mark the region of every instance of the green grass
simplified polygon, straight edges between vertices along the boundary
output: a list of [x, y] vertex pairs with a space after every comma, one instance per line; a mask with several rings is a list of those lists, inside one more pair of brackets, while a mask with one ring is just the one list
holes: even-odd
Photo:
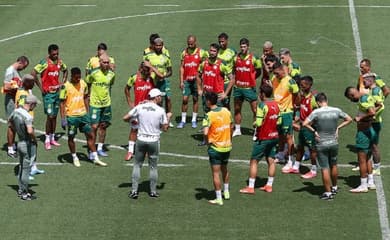
[[[260, 191], [254, 196], [242, 196], [237, 191], [247, 183], [248, 163], [233, 162], [229, 165], [231, 172], [231, 201], [225, 201], [223, 207], [210, 206], [206, 201], [214, 196], [208, 160], [162, 154], [160, 163], [185, 165], [180, 167], [159, 167], [160, 199], [148, 199], [148, 169], [143, 167], [140, 199], [135, 201], [127, 199], [132, 168], [123, 162], [124, 150], [109, 148], [108, 168], [100, 168], [84, 161], [78, 170], [70, 164], [66, 140], [60, 140], [62, 146], [48, 152], [39, 144], [38, 156], [41, 163], [66, 163], [58, 166], [41, 166], [47, 173], [37, 177], [32, 186], [38, 197], [36, 201], [22, 202], [16, 198], [14, 165], [0, 165], [0, 194], [2, 198], [0, 213], [1, 239], [119, 239], [134, 238], [157, 239], [381, 239], [376, 193], [372, 192], [360, 195], [349, 194], [348, 190], [359, 183], [358, 175], [347, 168], [341, 168], [339, 183], [341, 191], [333, 202], [318, 201], [318, 195], [323, 191], [320, 177], [312, 181], [301, 181], [298, 176], [280, 174], [279, 166], [272, 195]], [[113, 125], [108, 129], [107, 143], [118, 146], [127, 144], [129, 127], [120, 119], [128, 110], [123, 93], [123, 88], [130, 74], [135, 72], [151, 32], [158, 32], [163, 37], [172, 57], [174, 74], [171, 78], [174, 115], [180, 117], [181, 96], [178, 86], [179, 56], [188, 34], [196, 34], [200, 46], [207, 48], [220, 32], [226, 31], [230, 36], [230, 45], [238, 50], [238, 40], [243, 37], [250, 38], [252, 51], [259, 55], [263, 41], [272, 40], [276, 50], [282, 47], [289, 47], [295, 60], [301, 64], [303, 73], [312, 75], [315, 80], [315, 89], [327, 92], [331, 105], [340, 107], [353, 116], [356, 112], [355, 106], [342, 96], [346, 86], [355, 84], [358, 74], [355, 46], [347, 1], [329, 0], [325, 1], [269, 1], [258, 3], [279, 6], [309, 5], [318, 7], [239, 9], [238, 4], [253, 4], [240, 1], [171, 1], [176, 7], [143, 7], [156, 2], [87, 0], [81, 4], [97, 4], [96, 7], [60, 7], [59, 4], [80, 4], [78, 1], [37, 1], [0, 1], [0, 4], [14, 4], [18, 7], [0, 7], [0, 20], [3, 24], [0, 32], [1, 64], [5, 70], [19, 55], [26, 54], [31, 62], [27, 72], [44, 56], [50, 43], [59, 43], [61, 56], [68, 67], [78, 66], [84, 68], [89, 57], [93, 55], [99, 42], [106, 42], [117, 63], [117, 79], [113, 89]], [[387, 40], [390, 34], [383, 30], [388, 20], [388, 8], [362, 8], [367, 4], [384, 4], [379, 1], [355, 1], [364, 56], [372, 60], [374, 70], [386, 81], [390, 76], [387, 66]], [[200, 134], [187, 125], [185, 129], [171, 129], [162, 135], [161, 152], [206, 157], [206, 148], [196, 147]], [[341, 131], [339, 162], [345, 164], [356, 161], [356, 156], [347, 146], [354, 144], [355, 126], [349, 126]], [[231, 154], [232, 159], [248, 160], [251, 150], [251, 138], [249, 134], [234, 139], [234, 148]], [[39, 32], [6, 41], [2, 39], [41, 29], [115, 17], [122, 18]], [[381, 141], [383, 164], [387, 165], [390, 154], [385, 148], [390, 142], [388, 135], [382, 134]], [[390, 199], [390, 171], [383, 167], [382, 174], [385, 196]], [[38, 130], [44, 130], [44, 116], [41, 104], [37, 109], [35, 125]], [[243, 128], [251, 128], [250, 112], [248, 104], [244, 104]], [[260, 183], [265, 183], [266, 167], [262, 163], [259, 168]], [[6, 124], [0, 123], [1, 141], [5, 145]], [[387, 109], [384, 114], [384, 134], [390, 119]], [[0, 154], [1, 162], [12, 162], [3, 150]], [[85, 153], [85, 145], [78, 143], [78, 153]], [[0, 116], [4, 118], [4, 108], [0, 107]], [[167, 12], [159, 15], [149, 15], [157, 12]], [[316, 5], [328, 5], [334, 7], [320, 7]], [[58, 133], [63, 133], [62, 129], [57, 128]], [[317, 38], [316, 44], [309, 43]]]

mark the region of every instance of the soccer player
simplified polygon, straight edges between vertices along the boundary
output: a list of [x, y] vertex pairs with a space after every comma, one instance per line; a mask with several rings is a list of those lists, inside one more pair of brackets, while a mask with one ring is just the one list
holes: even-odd
[[294, 80], [298, 81], [301, 74], [301, 69], [299, 65], [295, 62], [292, 59], [290, 50], [287, 48], [283, 48], [279, 50], [280, 59], [282, 64], [287, 67], [288, 71], [288, 73]]
[[[35, 78], [37, 86], [39, 87], [42, 93], [44, 106], [44, 112], [47, 116], [46, 120], [45, 135], [45, 149], [50, 150], [52, 146], [60, 146], [60, 144], [56, 141], [55, 136], [56, 124], [59, 107], [59, 91], [62, 84], [67, 81], [68, 72], [67, 67], [59, 56], [59, 48], [57, 44], [52, 44], [48, 46], [48, 56], [40, 61], [34, 68], [31, 73]], [[60, 72], [63, 72], [62, 81], [59, 80]], [[40, 74], [41, 83], [38, 79], [37, 75]]]
[[192, 96], [193, 106], [193, 110], [191, 123], [192, 129], [197, 127], [198, 101], [198, 95], [197, 88], [196, 77], [198, 73], [198, 68], [201, 62], [208, 57], [207, 52], [197, 46], [196, 37], [193, 35], [189, 35], [187, 38], [187, 48], [183, 50], [181, 55], [180, 74], [179, 72], [180, 80], [180, 88], [183, 95], [181, 111], [181, 122], [177, 126], [177, 128], [182, 128], [185, 126], [188, 107], [189, 96], [193, 95]]
[[[126, 98], [128, 105], [131, 109], [144, 101], [148, 100], [148, 94], [150, 90], [154, 88], [153, 80], [151, 77], [151, 69], [152, 67], [149, 62], [141, 62], [137, 73], [132, 75], [128, 80], [127, 84], [125, 86], [124, 90]], [[134, 154], [134, 148], [138, 130], [139, 124], [135, 118], [129, 120], [131, 129], [129, 135], [128, 147], [128, 151], [125, 156], [125, 161], [129, 161]], [[134, 95], [134, 101], [132, 101], [130, 91], [133, 87]]]
[[271, 86], [272, 86], [272, 82], [271, 81], [273, 77], [273, 66], [275, 63], [280, 61], [278, 57], [275, 55], [270, 55], [265, 57], [263, 68], [263, 75], [261, 84], [267, 84]]
[[[157, 70], [151, 75], [154, 80], [154, 84], [156, 88], [160, 89], [165, 100], [165, 107], [169, 121], [171, 119], [172, 115], [171, 91], [169, 78], [172, 74], [172, 65], [170, 57], [163, 52], [164, 43], [162, 38], [155, 38], [152, 46], [153, 50], [145, 55], [143, 56], [144, 60], [149, 62]], [[170, 121], [169, 126], [173, 128], [173, 125]]]
[[229, 172], [227, 166], [232, 146], [232, 129], [233, 125], [230, 111], [226, 108], [217, 106], [218, 96], [215, 92], [208, 92], [205, 94], [206, 104], [210, 110], [206, 115], [202, 123], [204, 136], [208, 145], [208, 152], [213, 181], [216, 197], [214, 200], [209, 200], [209, 204], [219, 205], [223, 205], [222, 194], [222, 186], [219, 174], [222, 173], [222, 179], [224, 186], [224, 190], [223, 194], [226, 201], [230, 199], [229, 186]]
[[[22, 85], [20, 71], [24, 70], [29, 64], [29, 59], [25, 56], [20, 56], [13, 64], [6, 69], [5, 76], [3, 83], [2, 91], [5, 95], [5, 109], [6, 117], [8, 118], [14, 110], [16, 105], [15, 96], [18, 88]], [[15, 141], [15, 133], [9, 125], [7, 131], [7, 155], [13, 158], [17, 158], [16, 148]]]
[[314, 133], [307, 128], [302, 126], [303, 121], [312, 113], [312, 111], [318, 107], [316, 102], [314, 93], [310, 90], [313, 84], [313, 79], [310, 75], [301, 77], [299, 82], [300, 92], [300, 106], [297, 112], [300, 116], [296, 116], [293, 125], [298, 132], [299, 130], [299, 137], [296, 155], [296, 159], [291, 168], [283, 170], [283, 173], [292, 173], [297, 174], [299, 173], [300, 163], [303, 158], [305, 150], [305, 146], [309, 149], [311, 162], [311, 167], [310, 171], [300, 176], [305, 179], [315, 178], [317, 174], [317, 155], [315, 149], [315, 138]]
[[[161, 37], [160, 36], [158, 33], [152, 33], [149, 37], [149, 45], [150, 43], [149, 47], [145, 48], [143, 54], [143, 56], [147, 55], [149, 53], [154, 51], [154, 40]], [[170, 57], [170, 54], [168, 49], [164, 46], [163, 45], [162, 51], [166, 56]]]
[[265, 156], [268, 166], [268, 179], [266, 185], [259, 189], [267, 192], [271, 192], [275, 174], [275, 166], [274, 157], [276, 150], [276, 146], [278, 142], [279, 133], [278, 132], [278, 126], [281, 122], [280, 114], [280, 110], [277, 102], [272, 99], [272, 94], [273, 90], [271, 86], [267, 85], [263, 85], [260, 87], [259, 96], [261, 101], [257, 107], [255, 126], [256, 128], [255, 140], [253, 144], [249, 170], [249, 185], [246, 187], [240, 190], [240, 193], [249, 194], [254, 194], [255, 182], [257, 175], [258, 162]]
[[284, 67], [281, 63], [277, 62], [273, 66], [273, 73], [274, 75], [272, 79], [273, 92], [275, 101], [278, 103], [281, 113], [282, 123], [279, 130], [279, 146], [278, 144], [279, 151], [276, 157], [280, 162], [284, 162], [284, 154], [283, 152], [285, 143], [287, 143], [288, 162], [282, 169], [291, 169], [293, 162], [292, 163], [293, 141], [293, 131], [292, 127], [294, 112], [294, 106], [296, 102], [299, 102], [298, 95], [299, 89], [297, 84], [286, 71]]
[[346, 87], [344, 94], [347, 99], [358, 104], [358, 114], [354, 119], [357, 123], [356, 146], [359, 165], [360, 175], [361, 184], [357, 187], [349, 191], [355, 193], [366, 193], [370, 189], [375, 190], [376, 188], [372, 172], [372, 166], [369, 161], [369, 154], [372, 148], [373, 141], [375, 137], [375, 132], [372, 126], [373, 119], [375, 115], [376, 111], [375, 106], [375, 101], [372, 96], [362, 93], [355, 87]]
[[272, 79], [272, 77], [270, 74], [272, 71], [272, 65], [270, 68], [266, 63], [266, 58], [268, 57], [272, 57], [277, 58], [273, 51], [273, 43], [270, 41], [265, 41], [263, 45], [262, 53], [261, 57], [262, 65], [262, 79], [261, 83], [263, 84], [266, 83]]
[[[364, 86], [364, 82], [363, 75], [365, 74], [372, 73], [371, 70], [371, 61], [368, 59], [362, 59], [360, 62], [360, 72], [361, 74], [359, 75], [357, 87], [361, 92], [366, 94], [369, 93], [369, 89], [366, 89]], [[386, 97], [389, 95], [390, 91], [389, 87], [386, 86], [385, 83], [381, 77], [375, 74], [375, 82], [378, 87], [380, 87], [383, 93], [384, 97]]]
[[[87, 63], [86, 69], [85, 76], [89, 75], [93, 70], [99, 68], [100, 64], [99, 65], [99, 60], [100, 56], [104, 54], [108, 55], [107, 51], [108, 49], [107, 45], [104, 43], [99, 43], [97, 47], [97, 54], [89, 59]], [[113, 57], [109, 57], [110, 63], [110, 69], [113, 71], [115, 71], [115, 61]]]
[[165, 110], [159, 106], [162, 100], [162, 94], [159, 89], [153, 88], [148, 94], [150, 100], [136, 106], [127, 113], [122, 119], [127, 122], [131, 119], [135, 117], [139, 123], [139, 127], [137, 136], [137, 140], [135, 150], [135, 158], [132, 176], [132, 189], [128, 196], [133, 199], [137, 199], [139, 195], [138, 188], [141, 175], [141, 168], [147, 154], [149, 159], [150, 185], [150, 189], [149, 196], [152, 198], [156, 198], [160, 196], [157, 190], [158, 173], [157, 164], [159, 159], [160, 145], [160, 138], [161, 130], [167, 131], [168, 127], [168, 119]]
[[[107, 157], [108, 155], [103, 149], [104, 144], [106, 135], [106, 131], [110, 124], [112, 118], [111, 99], [110, 89], [114, 83], [115, 79], [115, 74], [110, 68], [110, 61], [108, 56], [105, 54], [99, 57], [99, 61], [100, 67], [92, 71], [87, 77], [85, 81], [90, 87], [89, 111], [93, 132], [94, 139], [94, 143], [96, 143], [96, 138], [98, 141], [98, 145], [97, 152], [99, 156]], [[96, 157], [90, 154], [90, 159], [94, 159]]]
[[[228, 47], [228, 42], [229, 38], [228, 34], [224, 33], [219, 34], [218, 38], [219, 48], [217, 57], [222, 60], [223, 60], [226, 65], [228, 69], [228, 71], [232, 72], [233, 70], [234, 58], [237, 52], [233, 49]], [[231, 92], [226, 90], [228, 87], [230, 83], [229, 84], [230, 79], [226, 76], [225, 75], [224, 82], [224, 91], [228, 93], [226, 98], [225, 98], [222, 105], [230, 110], [230, 98]]]
[[363, 75], [364, 87], [370, 91], [369, 93], [373, 98], [375, 102], [376, 112], [374, 119], [372, 123], [372, 126], [375, 132], [375, 137], [373, 141], [372, 148], [372, 154], [374, 163], [373, 168], [373, 175], [380, 175], [380, 163], [381, 159], [379, 147], [379, 139], [380, 133], [382, 126], [382, 114], [384, 110], [384, 102], [385, 98], [382, 91], [380, 87], [376, 85], [376, 79], [377, 75], [374, 73], [367, 73]]
[[19, 197], [23, 200], [32, 200], [36, 198], [29, 191], [29, 176], [31, 169], [31, 165], [36, 156], [36, 152], [37, 142], [34, 132], [33, 123], [33, 117], [29, 113], [29, 111], [32, 111], [35, 107], [38, 101], [34, 95], [28, 95], [25, 100], [23, 106], [16, 109], [12, 112], [8, 120], [11, 126], [18, 135], [19, 140], [17, 148], [19, 157], [19, 162], [18, 183], [19, 187], [17, 192]]
[[235, 77], [235, 83], [233, 91], [234, 103], [234, 111], [235, 129], [233, 133], [233, 137], [242, 135], [241, 130], [241, 125], [242, 117], [241, 113], [242, 107], [244, 100], [248, 101], [250, 105], [253, 116], [253, 122], [256, 117], [256, 105], [257, 101], [256, 86], [256, 79], [260, 76], [262, 67], [261, 60], [249, 51], [249, 40], [243, 37], [240, 41], [240, 51], [234, 59], [234, 65], [233, 70]]
[[[32, 89], [34, 86], [35, 79], [32, 75], [28, 74], [25, 74], [22, 78], [22, 86], [17, 90], [15, 98], [16, 106], [16, 108], [21, 107], [25, 104], [25, 101], [28, 95], [32, 94]], [[36, 152], [34, 155], [35, 157], [32, 162], [31, 165], [29, 180], [34, 180], [33, 176], [37, 174], [41, 174], [45, 173], [45, 171], [37, 168], [36, 157]], [[34, 111], [30, 110], [29, 113], [34, 119]]]
[[70, 81], [65, 82], [60, 91], [60, 98], [61, 102], [60, 105], [61, 125], [64, 130], [68, 127], [68, 146], [72, 156], [74, 166], [79, 167], [81, 166], [76, 153], [76, 146], [74, 140], [77, 133], [77, 128], [81, 132], [85, 134], [87, 140], [87, 144], [93, 158], [93, 162], [97, 165], [102, 166], [107, 166], [107, 164], [99, 160], [94, 140], [93, 131], [91, 127], [90, 120], [86, 106], [88, 106], [88, 88], [86, 83], [81, 78], [81, 70], [77, 67], [71, 68], [71, 77]]
[[[328, 106], [327, 96], [323, 93], [319, 93], [315, 98], [319, 108], [312, 111], [308, 117], [304, 121], [302, 125], [305, 128], [309, 129], [315, 136], [317, 140], [315, 144], [316, 151], [318, 152], [318, 163], [321, 168], [323, 184], [324, 184], [325, 192], [319, 198], [323, 200], [331, 200], [338, 190], [337, 182], [338, 174], [337, 166], [338, 144], [338, 140], [339, 130], [352, 122], [352, 118], [347, 114], [338, 108]], [[339, 118], [343, 119], [342, 123], [338, 124]]]

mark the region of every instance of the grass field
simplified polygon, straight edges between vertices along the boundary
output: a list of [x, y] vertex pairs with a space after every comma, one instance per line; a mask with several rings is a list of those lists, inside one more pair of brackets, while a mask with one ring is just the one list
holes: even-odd
[[[381, 137], [382, 161], [382, 176], [375, 179], [382, 184], [377, 191], [359, 195], [350, 194], [348, 190], [359, 184], [359, 176], [347, 165], [357, 161], [353, 150], [355, 128], [353, 124], [341, 131], [339, 156], [340, 170], [339, 185], [341, 190], [333, 202], [319, 201], [318, 196], [323, 190], [320, 177], [310, 181], [302, 181], [297, 175], [281, 175], [279, 165], [273, 193], [258, 192], [255, 196], [241, 196], [238, 190], [246, 184], [251, 146], [249, 105], [245, 104], [243, 126], [247, 130], [243, 136], [234, 139], [231, 164], [231, 199], [221, 207], [211, 206], [206, 202], [214, 196], [206, 149], [196, 145], [202, 135], [188, 126], [183, 129], [173, 128], [162, 135], [159, 175], [159, 199], [148, 198], [148, 169], [143, 167], [140, 199], [134, 201], [127, 197], [131, 183], [130, 177], [132, 166], [122, 161], [125, 150], [119, 147], [127, 144], [128, 126], [120, 119], [128, 110], [123, 92], [123, 88], [129, 76], [136, 71], [143, 50], [148, 44], [148, 35], [153, 32], [159, 32], [171, 54], [174, 73], [171, 80], [174, 115], [180, 117], [181, 94], [178, 86], [179, 58], [181, 50], [186, 46], [186, 35], [193, 34], [197, 35], [199, 45], [205, 48], [223, 31], [230, 35], [229, 45], [237, 49], [239, 38], [246, 37], [251, 41], [251, 50], [259, 55], [264, 41], [271, 40], [276, 50], [282, 47], [290, 48], [294, 60], [301, 65], [303, 73], [313, 75], [315, 89], [326, 92], [330, 99], [330, 104], [341, 108], [351, 115], [356, 113], [355, 106], [344, 98], [343, 93], [346, 86], [355, 84], [358, 74], [357, 60], [362, 57], [371, 58], [374, 70], [390, 85], [387, 50], [390, 33], [385, 30], [389, 20], [390, 5], [383, 1], [341, 0], [209, 1], [182, 1], [88, 0], [82, 1], [66, 0], [0, 1], [0, 47], [2, 54], [0, 65], [5, 70], [19, 55], [28, 55], [31, 64], [24, 73], [30, 72], [33, 66], [47, 54], [47, 45], [57, 43], [60, 47], [60, 55], [68, 67], [78, 66], [84, 68], [89, 57], [95, 54], [97, 44], [105, 41], [108, 45], [110, 54], [115, 57], [117, 65], [117, 78], [113, 90], [113, 123], [108, 132], [107, 140], [109, 157], [105, 159], [110, 165], [106, 168], [99, 168], [83, 159], [81, 169], [73, 167], [65, 139], [60, 140], [61, 147], [46, 152], [39, 143], [38, 160], [46, 173], [35, 178], [31, 185], [38, 197], [37, 201], [23, 202], [16, 198], [17, 179], [14, 174], [16, 161], [6, 156], [6, 124], [0, 122], [1, 142], [5, 147], [0, 152], [0, 193], [1, 197], [0, 218], [1, 239], [127, 239], [131, 238], [156, 239], [380, 239], [390, 239], [386, 208], [389, 209], [390, 189], [389, 151], [390, 137], [386, 134], [390, 121], [389, 111], [384, 111], [384, 126]], [[38, 105], [36, 112], [35, 128], [42, 131], [44, 127], [43, 105]], [[266, 181], [266, 165], [259, 166], [259, 186]], [[79, 154], [87, 152], [84, 144], [78, 143]], [[0, 107], [0, 118], [5, 119], [4, 106]], [[57, 128], [58, 134], [65, 135], [61, 128]], [[1, 97], [1, 106], [5, 103]]]

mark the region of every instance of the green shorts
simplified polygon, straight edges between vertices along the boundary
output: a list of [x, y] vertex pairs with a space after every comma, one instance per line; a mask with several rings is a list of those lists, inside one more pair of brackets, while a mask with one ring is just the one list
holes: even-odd
[[5, 109], [7, 120], [13, 111], [14, 111], [15, 107], [15, 100], [14, 96], [10, 95], [11, 94], [6, 94], [5, 97]]
[[379, 142], [379, 137], [382, 126], [382, 123], [380, 122], [373, 122], [372, 125], [373, 130], [375, 131], [375, 135], [373, 139], [373, 144], [378, 144]]
[[193, 81], [184, 81], [184, 87], [182, 93], [183, 96], [188, 96], [193, 95], [191, 96], [197, 97], [198, 95], [197, 88], [197, 84], [195, 80]]
[[171, 94], [170, 83], [169, 79], [165, 78], [167, 79], [160, 80], [156, 82], [156, 86], [155, 87], [159, 89], [161, 92], [163, 97], [171, 97]]
[[92, 129], [90, 119], [88, 114], [86, 114], [82, 116], [72, 117], [67, 117], [68, 127], [68, 132], [67, 132], [69, 137], [74, 137], [77, 133], [77, 129], [78, 129], [83, 133], [90, 133]]
[[109, 125], [111, 125], [110, 124], [112, 117], [112, 113], [111, 106], [98, 108], [90, 106], [89, 113], [91, 124], [105, 123]]
[[208, 149], [209, 161], [211, 165], [227, 165], [230, 155], [230, 151], [226, 152], [219, 152], [212, 147], [210, 146]]
[[256, 88], [244, 88], [234, 87], [233, 91], [233, 95], [234, 99], [238, 99], [242, 101], [246, 100], [246, 101], [250, 102], [257, 101], [257, 97]]
[[338, 147], [337, 143], [336, 145], [324, 146], [316, 146], [317, 153], [318, 165], [323, 169], [329, 169], [329, 167], [337, 164]]
[[259, 161], [264, 157], [268, 158], [269, 157], [275, 158], [274, 157], [276, 153], [276, 146], [278, 142], [278, 139], [271, 139], [269, 140], [256, 140], [253, 144], [252, 150], [251, 159], [255, 159], [255, 160]]
[[302, 127], [299, 132], [299, 137], [298, 146], [306, 146], [310, 149], [314, 149], [315, 145], [315, 137], [314, 133], [307, 128], [306, 127]]
[[279, 134], [283, 135], [292, 134], [293, 132], [292, 124], [293, 122], [293, 112], [283, 112], [285, 113], [281, 113], [281, 117], [282, 121], [281, 125], [279, 127]]
[[357, 131], [356, 138], [356, 147], [358, 151], [362, 151], [366, 153], [370, 152], [372, 145], [374, 138], [375, 140], [376, 135], [374, 129], [371, 127], [362, 131]]
[[59, 109], [60, 100], [59, 97], [59, 91], [52, 93], [47, 93], [42, 95], [44, 106], [44, 113], [49, 116], [57, 116]]

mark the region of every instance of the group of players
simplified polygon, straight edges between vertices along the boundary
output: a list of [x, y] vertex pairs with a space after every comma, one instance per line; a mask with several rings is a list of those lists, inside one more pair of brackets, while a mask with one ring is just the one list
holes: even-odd
[[[275, 171], [275, 162], [287, 162], [282, 169], [283, 173], [300, 173], [300, 164], [307, 146], [312, 164], [310, 171], [300, 176], [307, 179], [316, 177], [318, 164], [321, 168], [325, 189], [321, 199], [330, 200], [337, 192], [337, 138], [339, 129], [351, 122], [351, 118], [339, 109], [327, 107], [327, 96], [323, 93], [317, 94], [311, 90], [313, 79], [309, 76], [302, 76], [300, 66], [293, 61], [289, 49], [283, 48], [276, 54], [270, 41], [264, 43], [262, 56], [258, 57], [250, 51], [249, 39], [243, 38], [239, 41], [240, 49], [238, 53], [228, 46], [229, 36], [222, 32], [218, 37], [218, 43], [210, 44], [208, 51], [198, 48], [195, 35], [187, 36], [187, 48], [182, 51], [179, 77], [182, 94], [181, 119], [177, 126], [178, 130], [186, 126], [189, 100], [192, 95], [193, 109], [191, 123], [191, 128], [197, 128], [199, 95], [203, 100], [203, 110], [206, 115], [202, 125], [204, 129], [205, 140], [198, 145], [208, 145], [210, 161], [217, 198], [209, 202], [219, 205], [223, 205], [220, 181], [215, 177], [222, 170], [225, 199], [229, 199], [227, 163], [232, 143], [226, 136], [237, 137], [241, 135], [241, 111], [244, 100], [249, 102], [255, 129], [253, 150], [251, 156], [248, 186], [240, 190], [241, 193], [253, 194], [257, 172], [257, 163], [264, 156], [268, 163], [268, 182], [260, 189], [271, 193]], [[96, 165], [107, 166], [99, 157], [106, 157], [107, 153], [103, 149], [107, 128], [112, 118], [110, 89], [115, 79], [115, 60], [107, 54], [107, 45], [101, 42], [98, 46], [96, 56], [89, 59], [86, 70], [85, 81], [81, 79], [81, 70], [76, 67], [71, 69], [71, 78], [67, 81], [68, 69], [59, 57], [59, 48], [54, 43], [48, 47], [48, 56], [35, 66], [32, 72], [21, 77], [19, 72], [27, 67], [29, 63], [27, 57], [23, 56], [7, 69], [4, 85], [6, 110], [10, 123], [7, 134], [9, 156], [16, 157], [14, 139], [15, 131], [19, 136], [19, 142], [25, 140], [32, 145], [36, 143], [34, 133], [19, 131], [15, 124], [24, 120], [27, 127], [32, 123], [21, 115], [15, 117], [15, 106], [25, 107], [26, 111], [34, 109], [37, 99], [30, 94], [34, 83], [41, 90], [46, 116], [45, 150], [61, 145], [55, 139], [56, 122], [59, 111], [61, 116], [61, 125], [68, 132], [68, 145], [76, 167], [81, 166], [77, 156], [74, 138], [78, 129], [86, 135], [90, 158]], [[380, 159], [378, 140], [384, 98], [389, 94], [389, 90], [380, 77], [371, 72], [369, 59], [363, 59], [360, 65], [361, 72], [358, 87], [348, 87], [344, 95], [352, 101], [358, 102], [359, 114], [355, 119], [358, 124], [357, 144], [361, 184], [351, 192], [366, 192], [370, 189], [375, 189], [372, 166], [369, 157], [372, 151], [374, 163], [374, 169], [379, 175]], [[160, 90], [169, 124], [174, 127], [170, 120], [172, 116], [171, 89], [169, 78], [172, 74], [172, 64], [169, 52], [164, 46], [164, 40], [157, 34], [150, 34], [150, 46], [145, 49], [143, 59], [136, 74], [130, 77], [125, 87], [125, 93], [128, 105], [132, 108], [148, 100], [150, 90], [156, 88]], [[36, 154], [27, 149], [21, 149], [24, 158], [20, 157], [21, 163], [19, 174], [19, 196], [27, 201], [33, 197], [28, 191], [29, 174], [44, 173], [33, 164]], [[218, 121], [219, 112], [221, 107], [230, 110], [230, 100], [233, 94], [233, 106], [234, 124], [230, 120], [231, 127], [213, 127]], [[137, 136], [138, 120], [128, 119], [131, 123], [128, 147], [124, 160], [129, 160], [133, 157]], [[299, 138], [294, 159], [294, 129], [299, 132]], [[345, 120], [338, 125], [338, 118]], [[260, 85], [256, 80], [261, 76]], [[58, 80], [62, 71], [62, 81]]]

